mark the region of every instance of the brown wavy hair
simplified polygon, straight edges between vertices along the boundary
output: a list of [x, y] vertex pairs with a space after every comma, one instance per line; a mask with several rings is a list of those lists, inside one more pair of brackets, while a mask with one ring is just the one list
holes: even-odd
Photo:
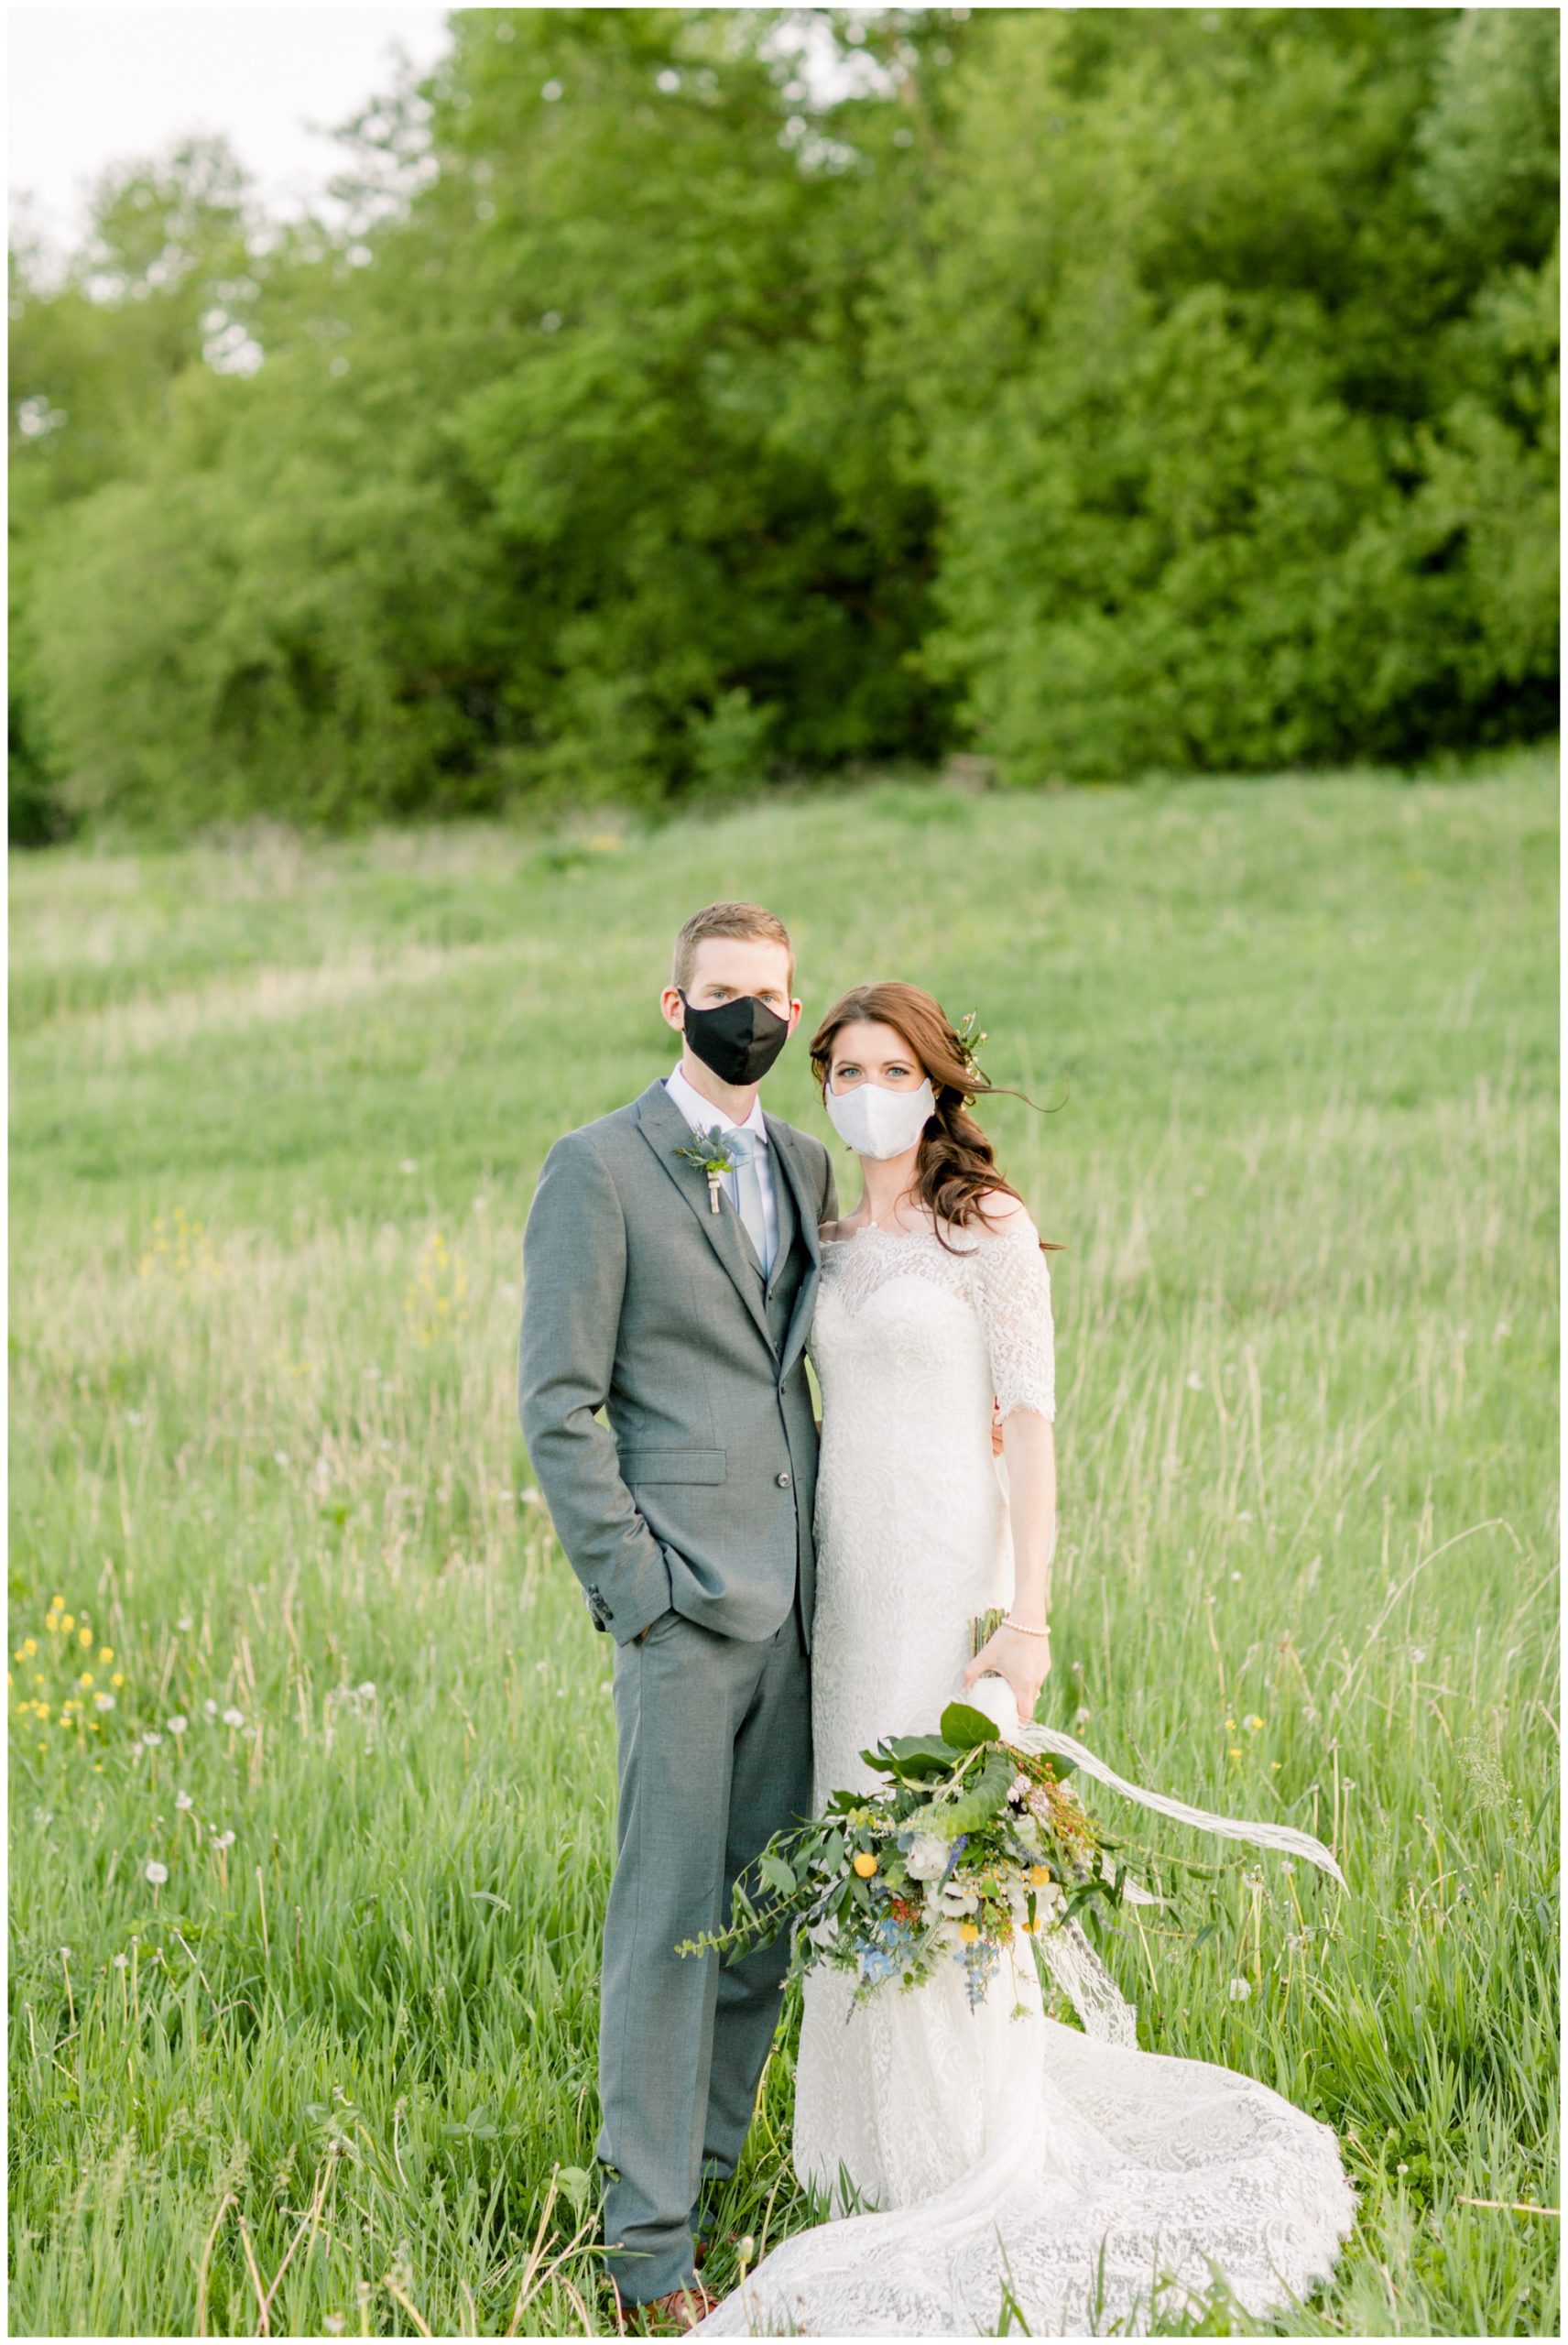
[[[840, 1030], [853, 1022], [877, 1022], [898, 1031], [932, 1085], [936, 1112], [927, 1120], [920, 1142], [912, 1193], [940, 1223], [959, 1227], [991, 1221], [978, 1200], [989, 1192], [1024, 1200], [998, 1171], [991, 1140], [968, 1110], [975, 1098], [1007, 1090], [988, 1083], [938, 1001], [926, 991], [904, 981], [884, 980], [858, 986], [842, 997], [823, 1018], [809, 1045], [812, 1067], [825, 1099], [833, 1042]], [[1040, 1240], [1046, 1250], [1061, 1250], [1053, 1241]]]

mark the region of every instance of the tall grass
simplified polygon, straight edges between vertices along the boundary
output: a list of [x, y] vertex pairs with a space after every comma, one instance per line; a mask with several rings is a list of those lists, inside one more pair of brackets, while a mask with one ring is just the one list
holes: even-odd
[[[797, 928], [810, 1018], [854, 977], [909, 974], [988, 1027], [987, 1071], [1064, 1107], [994, 1107], [1004, 1161], [1054, 1238], [1062, 1507], [1048, 1714], [1129, 1771], [1198, 1801], [1306, 1824], [1335, 1845], [1351, 1894], [1265, 1858], [1199, 1948], [1133, 1925], [1107, 1949], [1149, 2048], [1224, 2061], [1265, 2078], [1335, 2125], [1361, 2194], [1360, 2223], [1334, 2286], [1279, 2328], [1297, 2334], [1542, 2334], [1555, 2320], [1556, 1651], [1553, 777], [1528, 758], [1484, 780], [1399, 786], [1376, 775], [1000, 800], [910, 785], [661, 829], [545, 840], [488, 828], [307, 848], [282, 834], [146, 858], [63, 850], [13, 871], [11, 1922], [12, 2328], [19, 2333], [576, 2334], [612, 2328], [593, 2240], [596, 1961], [615, 1793], [608, 1664], [529, 1481], [512, 1403], [521, 1231], [535, 1170], [554, 1132], [631, 1096], [670, 1060], [651, 1001], [678, 919], [718, 894], [761, 894]], [[765, 2247], [813, 2211], [789, 2176], [787, 2027], [709, 2272], [723, 2285], [745, 2235]], [[797, 1047], [769, 1082], [769, 1104], [825, 1133]], [[1220, 2296], [1183, 2327], [1247, 2329]]]

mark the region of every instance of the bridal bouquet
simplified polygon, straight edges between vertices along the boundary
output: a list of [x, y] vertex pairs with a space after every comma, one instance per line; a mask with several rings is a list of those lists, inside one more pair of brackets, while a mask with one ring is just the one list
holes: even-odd
[[890, 1740], [861, 1756], [887, 1784], [870, 1795], [840, 1791], [812, 1821], [774, 1837], [755, 1864], [766, 1902], [756, 1902], [743, 1880], [735, 1885], [730, 1926], [681, 1943], [680, 1953], [746, 1953], [791, 1930], [795, 1971], [825, 1965], [855, 1975], [859, 2001], [890, 1980], [907, 1989], [925, 1982], [949, 1959], [961, 1964], [972, 2005], [982, 2000], [1005, 1948], [1067, 1924], [1093, 1899], [1118, 1902], [1127, 1886], [1114, 1849], [1066, 1780], [1073, 1762], [1058, 1755], [1032, 1754], [999, 1739], [996, 1721], [965, 1702], [945, 1707], [937, 1735]]

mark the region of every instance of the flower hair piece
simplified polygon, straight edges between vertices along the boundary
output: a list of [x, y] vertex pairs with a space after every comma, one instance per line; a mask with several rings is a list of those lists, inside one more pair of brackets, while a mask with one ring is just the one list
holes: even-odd
[[977, 1059], [977, 1053], [989, 1038], [985, 1031], [977, 1031], [977, 1009], [972, 1009], [953, 1031], [959, 1053], [970, 1074], [984, 1084], [985, 1078]]

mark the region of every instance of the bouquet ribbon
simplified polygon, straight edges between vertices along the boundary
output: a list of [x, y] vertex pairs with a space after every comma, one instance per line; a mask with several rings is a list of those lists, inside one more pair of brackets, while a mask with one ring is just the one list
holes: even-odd
[[[1010, 1687], [1001, 1678], [980, 1679], [964, 1697], [994, 1718], [997, 1715], [986, 1696], [996, 1685], [1014, 1716], [997, 1721], [1002, 1740], [1020, 1750], [1068, 1759], [1085, 1775], [1141, 1805], [1192, 1827], [1293, 1854], [1328, 1872], [1343, 1888], [1348, 1887], [1339, 1866], [1325, 1844], [1299, 1827], [1232, 1817], [1208, 1811], [1127, 1781], [1078, 1740], [1062, 1730], [1018, 1720]], [[1088, 2035], [1137, 2050], [1136, 2007], [1127, 2002], [1075, 1918], [1038, 1939], [1040, 1955], [1074, 2006]], [[1125, 1893], [1133, 1904], [1160, 1902], [1128, 1881]]]

